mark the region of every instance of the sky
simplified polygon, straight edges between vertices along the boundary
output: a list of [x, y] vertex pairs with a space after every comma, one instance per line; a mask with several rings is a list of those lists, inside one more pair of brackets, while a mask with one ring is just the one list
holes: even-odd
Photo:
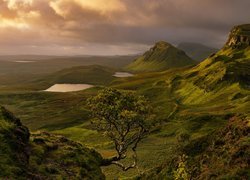
[[201, 43], [205, 45], [218, 48], [222, 46], [226, 40], [229, 32], [233, 26], [241, 24], [250, 23], [250, 0], [0, 0], [0, 55], [30, 54], [51, 55], [123, 55], [140, 53], [146, 50], [156, 42], [163, 40], [176, 45], [182, 42], [192, 42]]

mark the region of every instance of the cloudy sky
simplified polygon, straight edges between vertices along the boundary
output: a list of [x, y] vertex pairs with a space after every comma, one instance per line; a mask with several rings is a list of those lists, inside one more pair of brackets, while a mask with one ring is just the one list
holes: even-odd
[[0, 0], [0, 54], [37, 54], [60, 55], [75, 55], [86, 54], [107, 55], [130, 54], [139, 53], [145, 50], [155, 42], [161, 40], [167, 41], [176, 45], [181, 42], [196, 42], [215, 47], [221, 47], [225, 41], [229, 31], [234, 25], [246, 23], [250, 23], [250, 0]]

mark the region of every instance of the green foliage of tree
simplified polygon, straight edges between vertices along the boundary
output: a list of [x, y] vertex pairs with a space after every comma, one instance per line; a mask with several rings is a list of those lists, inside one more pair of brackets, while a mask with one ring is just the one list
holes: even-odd
[[[135, 93], [130, 91], [122, 91], [114, 89], [108, 88], [103, 90], [98, 94], [88, 100], [88, 105], [91, 111], [94, 118], [93, 123], [96, 128], [110, 138], [114, 143], [117, 156], [104, 160], [103, 165], [107, 165], [114, 164], [120, 167], [125, 171], [126, 171], [132, 168], [137, 167], [137, 156], [136, 149], [139, 142], [144, 138], [148, 131], [148, 126], [146, 122], [151, 118], [152, 109], [147, 100], [143, 96], [139, 96]], [[131, 149], [133, 153], [133, 161], [130, 165], [126, 166], [119, 161], [127, 157], [127, 152]]]

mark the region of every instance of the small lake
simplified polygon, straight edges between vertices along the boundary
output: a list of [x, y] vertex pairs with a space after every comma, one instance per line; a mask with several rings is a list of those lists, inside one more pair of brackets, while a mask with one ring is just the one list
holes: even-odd
[[36, 61], [27, 61], [21, 60], [19, 61], [15, 61], [13, 62], [20, 63], [32, 63]]
[[56, 84], [52, 86], [46, 90], [44, 91], [51, 92], [71, 92], [84, 90], [95, 86], [88, 84]]
[[135, 76], [133, 74], [126, 72], [117, 72], [112, 76], [117, 77], [130, 77]]

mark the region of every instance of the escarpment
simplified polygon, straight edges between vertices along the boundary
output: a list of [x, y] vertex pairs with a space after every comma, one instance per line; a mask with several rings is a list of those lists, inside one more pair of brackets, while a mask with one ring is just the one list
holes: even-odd
[[243, 25], [235, 26], [231, 31], [228, 40], [226, 44], [226, 47], [231, 47], [235, 48], [243, 46], [250, 46], [250, 24], [247, 24]]

